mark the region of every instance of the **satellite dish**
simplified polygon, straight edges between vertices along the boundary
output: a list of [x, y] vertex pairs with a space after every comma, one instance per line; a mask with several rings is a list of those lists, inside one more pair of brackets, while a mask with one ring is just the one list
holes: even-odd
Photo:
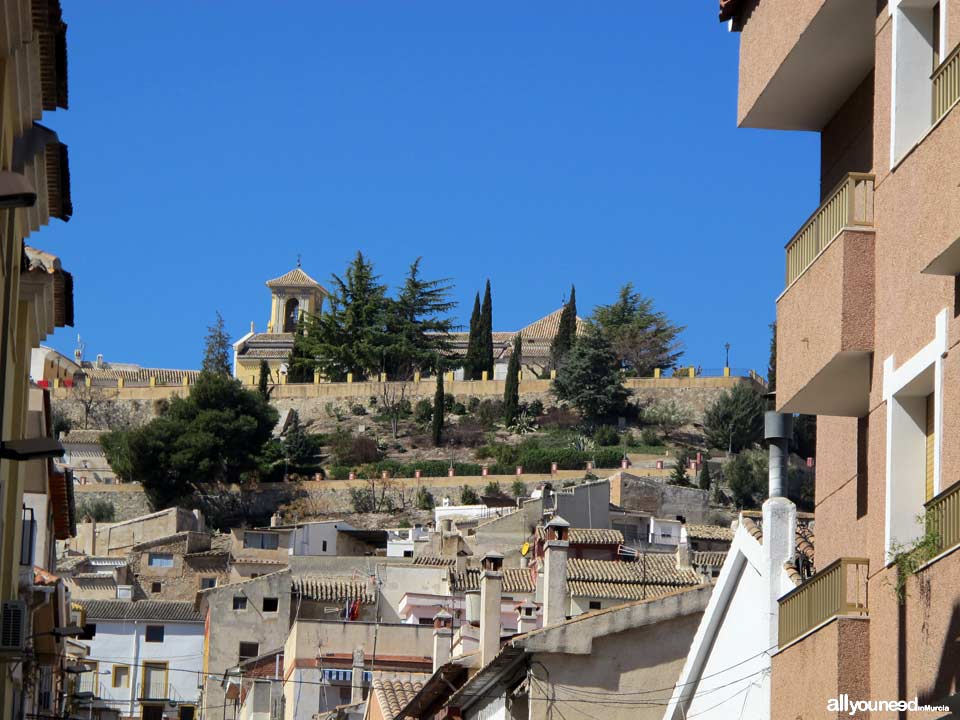
[[526, 556], [529, 552], [530, 546], [529, 542], [524, 542], [520, 550], [522, 556]]

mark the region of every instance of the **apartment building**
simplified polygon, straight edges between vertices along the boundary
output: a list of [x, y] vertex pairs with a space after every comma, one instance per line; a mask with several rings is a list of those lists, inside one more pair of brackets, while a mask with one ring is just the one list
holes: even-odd
[[902, 699], [960, 708], [957, 637], [960, 616], [960, 367], [960, 227], [960, 1], [952, 0], [890, 0], [875, 3], [844, 0], [720, 0], [720, 18], [740, 37], [738, 123], [745, 127], [819, 132], [820, 136], [820, 203], [790, 237], [770, 238], [786, 245], [784, 290], [777, 299], [777, 410], [818, 415], [816, 496], [817, 574], [779, 599], [778, 647], [772, 661], [772, 717], [824, 717], [828, 699], [847, 693], [851, 699]]

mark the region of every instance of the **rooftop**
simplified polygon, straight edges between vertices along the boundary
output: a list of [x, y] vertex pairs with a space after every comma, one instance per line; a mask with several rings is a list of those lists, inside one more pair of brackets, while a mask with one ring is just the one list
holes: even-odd
[[677, 566], [676, 557], [671, 553], [645, 553], [636, 561], [617, 561], [570, 558], [567, 565], [567, 578], [568, 588], [572, 596], [629, 599], [640, 599], [669, 593], [680, 587], [700, 585], [703, 581], [699, 573], [691, 568], [681, 568]]
[[307, 599], [324, 602], [341, 602], [349, 600], [358, 600], [364, 604], [372, 604], [375, 600], [374, 594], [371, 590], [370, 583], [364, 578], [348, 576], [338, 577], [310, 576], [294, 576], [292, 591]]
[[732, 542], [734, 534], [734, 530], [729, 527], [712, 525], [685, 525], [688, 539], [705, 540], [716, 540]]
[[402, 709], [406, 707], [413, 698], [423, 687], [425, 680], [430, 677], [422, 674], [421, 678], [399, 679], [388, 679], [378, 678], [373, 681], [373, 688], [385, 718], [396, 718]]
[[326, 294], [326, 290], [318, 282], [304, 272], [299, 265], [282, 276], [267, 281], [266, 284], [268, 288], [294, 288], [313, 287], [318, 288]]
[[[503, 593], [533, 593], [536, 589], [535, 569], [527, 568], [506, 568], [502, 570], [503, 578]], [[450, 576], [451, 591], [456, 592], [475, 591], [480, 589], [480, 580], [481, 570], [477, 568], [469, 568], [460, 573], [451, 571]]]
[[81, 600], [80, 603], [86, 611], [87, 618], [101, 620], [120, 620], [124, 621], [143, 620], [160, 620], [172, 622], [202, 622], [203, 618], [194, 607], [193, 602], [143, 600], [139, 601], [111, 600]]

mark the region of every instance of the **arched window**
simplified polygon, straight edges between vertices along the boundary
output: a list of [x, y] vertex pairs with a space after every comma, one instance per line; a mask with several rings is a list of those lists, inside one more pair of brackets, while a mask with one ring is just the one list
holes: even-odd
[[295, 332], [299, 318], [299, 303], [297, 299], [291, 298], [286, 303], [285, 308], [283, 332]]

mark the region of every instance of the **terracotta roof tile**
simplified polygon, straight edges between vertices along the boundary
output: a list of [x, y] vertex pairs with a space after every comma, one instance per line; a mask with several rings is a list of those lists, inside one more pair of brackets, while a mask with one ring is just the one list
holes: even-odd
[[[584, 544], [615, 545], [623, 544], [624, 540], [622, 533], [618, 530], [606, 529], [578, 528], [570, 528], [569, 541], [571, 545]], [[545, 532], [543, 526], [537, 528], [537, 536], [540, 540], [545, 537]]]
[[601, 597], [643, 598], [642, 590], [638, 593], [636, 587], [647, 585], [659, 585], [675, 587], [697, 585], [703, 583], [700, 574], [691, 568], [678, 568], [675, 555], [663, 553], [647, 553], [635, 561], [616, 561], [570, 558], [567, 564], [567, 577], [568, 587], [572, 595], [587, 595], [592, 591], [602, 591]]
[[[503, 573], [503, 593], [534, 593], [536, 588], [535, 571], [529, 568], [504, 568]], [[480, 589], [480, 568], [468, 568], [462, 573], [450, 572], [451, 591], [456, 592], [462, 592]]]
[[202, 618], [191, 602], [142, 600], [138, 601], [112, 600], [83, 600], [79, 602], [84, 608], [86, 615], [90, 619], [115, 620], [164, 620], [174, 622], [201, 622]]
[[719, 567], [723, 565], [727, 554], [725, 551], [693, 551], [691, 554], [691, 565], [698, 566]]
[[447, 567], [455, 565], [456, 559], [452, 557], [439, 556], [435, 555], [419, 555], [414, 557], [412, 564], [419, 566], [442, 567]]
[[[524, 342], [531, 340], [547, 340], [552, 341], [558, 331], [560, 318], [564, 308], [562, 307], [528, 325], [519, 331]], [[586, 326], [586, 322], [577, 316], [577, 334], [584, 332]]]
[[267, 281], [266, 285], [271, 288], [302, 287], [315, 287], [321, 289], [326, 293], [326, 290], [316, 281], [308, 275], [298, 266], [281, 276]]
[[730, 527], [711, 525], [686, 525], [686, 530], [688, 538], [692, 539], [707, 540], [716, 540], [732, 542], [734, 534], [734, 530]]
[[424, 680], [430, 677], [424, 674], [423, 679], [374, 679], [373, 688], [380, 706], [383, 717], [391, 720], [399, 715], [400, 711], [404, 709], [414, 697], [423, 688]]
[[349, 600], [358, 600], [364, 604], [371, 604], [376, 600], [367, 580], [350, 576], [340, 577], [308, 576], [293, 577], [292, 591], [307, 599], [324, 602], [341, 602]]

